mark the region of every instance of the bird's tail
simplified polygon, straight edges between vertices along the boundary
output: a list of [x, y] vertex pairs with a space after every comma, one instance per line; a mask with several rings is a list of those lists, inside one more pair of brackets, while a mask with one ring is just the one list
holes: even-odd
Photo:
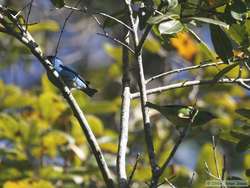
[[159, 107], [158, 105], [148, 102], [146, 104], [147, 107], [152, 108], [158, 110], [160, 109], [160, 105]]
[[86, 88], [84, 88], [83, 91], [84, 92], [90, 97], [92, 97], [97, 91], [98, 90], [88, 87]]

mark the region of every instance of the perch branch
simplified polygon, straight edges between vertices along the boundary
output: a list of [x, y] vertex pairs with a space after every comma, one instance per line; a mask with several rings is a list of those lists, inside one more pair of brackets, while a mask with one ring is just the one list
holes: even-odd
[[[57, 71], [55, 71], [51, 63], [44, 55], [41, 49], [30, 34], [23, 26], [19, 24], [18, 20], [5, 8], [0, 4], [0, 23], [4, 26], [8, 33], [8, 34], [12, 36], [18, 40], [26, 46], [31, 52], [40, 62], [49, 73], [57, 80], [60, 85], [59, 88], [72, 110], [80, 125], [85, 135], [91, 149], [96, 159], [99, 168], [101, 172], [105, 182], [107, 186], [113, 188], [114, 184], [110, 171], [107, 165], [102, 152], [92, 131], [85, 117], [76, 101], [68, 88], [61, 79]], [[5, 19], [6, 16], [16, 27], [11, 27], [9, 23]], [[15, 30], [18, 28], [19, 32]]]

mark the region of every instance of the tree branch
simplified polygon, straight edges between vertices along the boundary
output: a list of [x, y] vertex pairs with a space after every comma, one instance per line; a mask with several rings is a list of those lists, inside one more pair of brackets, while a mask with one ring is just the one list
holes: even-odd
[[138, 33], [138, 25], [137, 25], [133, 16], [133, 11], [131, 3], [131, 0], [124, 0], [124, 2], [128, 11], [130, 23], [133, 30], [132, 36], [134, 41], [135, 55], [136, 60], [139, 68], [138, 83], [140, 91], [141, 108], [143, 119], [145, 138], [148, 154], [149, 159], [151, 168], [152, 176], [151, 186], [152, 188], [156, 188], [158, 183], [154, 181], [154, 175], [157, 174], [158, 168], [157, 162], [156, 161], [152, 135], [151, 128], [150, 118], [149, 116], [148, 109], [146, 106], [147, 99], [146, 88], [146, 84], [144, 74], [142, 58], [142, 49], [139, 45], [140, 43]]
[[[130, 31], [133, 32], [133, 29], [127, 25], [127, 24], [120, 20], [121, 19], [115, 18], [115, 17], [103, 12], [97, 12], [93, 14], [97, 15], [101, 15], [102, 16], [110, 19], [113, 20], [122, 25]], [[64, 9], [65, 8], [73, 10], [82, 12], [86, 13], [87, 12], [87, 8], [85, 7], [84, 9], [80, 9], [75, 7], [67, 6], [69, 5], [64, 5]]]
[[[9, 13], [7, 9], [0, 5], [0, 22], [5, 28], [8, 32], [8, 34], [13, 36], [27, 47], [31, 52], [40, 62], [49, 73], [57, 80], [60, 85], [59, 88], [72, 110], [80, 125], [86, 137], [90, 147], [96, 159], [98, 166], [101, 171], [102, 175], [107, 186], [113, 188], [114, 184], [113, 179], [100, 148], [94, 135], [85, 117], [69, 89], [64, 83], [60, 77], [57, 71], [55, 71], [51, 63], [44, 55], [41, 49], [30, 34], [23, 26], [19, 24], [15, 17], [10, 13]], [[9, 23], [5, 20], [5, 16], [18, 28], [20, 32], [16, 31], [16, 27], [11, 27]]]
[[[127, 176], [126, 171], [126, 156], [128, 137], [128, 126], [129, 122], [130, 104], [131, 99], [130, 98], [130, 89], [129, 68], [129, 53], [127, 48], [123, 46], [123, 73], [122, 84], [123, 88], [122, 99], [121, 111], [120, 128], [119, 143], [118, 147], [117, 164], [117, 171], [119, 184], [120, 188], [127, 188], [128, 186]], [[129, 44], [129, 33], [127, 33], [124, 38], [126, 39], [124, 40], [126, 44]]]
[[[135, 53], [133, 49], [131, 47], [120, 40], [116, 38], [111, 36], [108, 32], [106, 32], [102, 24], [99, 20], [95, 15], [100, 15], [115, 21], [120, 24], [124, 26], [127, 29], [132, 32], [133, 32], [132, 28], [130, 27], [125, 23], [119, 19], [112, 16], [108, 14], [101, 12], [97, 12], [89, 14], [96, 22], [101, 29], [102, 29], [103, 33], [98, 33], [96, 34], [107, 38], [108, 38], [124, 47], [125, 47], [134, 54]], [[66, 5], [64, 5], [64, 8], [69, 9], [73, 11], [78, 11], [84, 13], [89, 13], [86, 11], [88, 11], [87, 7], [81, 8], [73, 7]]]
[[162, 174], [163, 174], [169, 163], [174, 156], [177, 150], [184, 139], [190, 126], [191, 126], [191, 122], [189, 125], [185, 127], [183, 131], [182, 131], [180, 136], [178, 140], [171, 151], [168, 157], [160, 169], [157, 175], [157, 176], [159, 179]]
[[169, 163], [174, 156], [177, 150], [182, 142], [186, 136], [189, 129], [193, 124], [193, 123], [198, 112], [197, 110], [192, 116], [188, 125], [184, 127], [184, 129], [180, 132], [180, 136], [178, 140], [170, 153], [168, 157], [165, 161], [164, 163], [158, 172], [155, 177], [157, 181], [159, 179], [162, 174], [163, 174]]
[[123, 47], [125, 47], [131, 52], [134, 54], [135, 53], [133, 49], [127, 44], [123, 42], [118, 39], [111, 36], [106, 32], [102, 33], [97, 33], [97, 35], [103, 36], [109, 39], [110, 39], [115, 42], [119, 44]]
[[[197, 85], [216, 84], [238, 84], [243, 87], [242, 83], [249, 82], [250, 82], [250, 78], [245, 79], [241, 78], [236, 79], [232, 79], [224, 78], [226, 79], [222, 79], [216, 82], [213, 80], [200, 80], [186, 81], [169, 85], [155, 88], [147, 90], [147, 95], [155, 94], [164, 92], [169, 90], [181, 88], [194, 86]], [[140, 96], [140, 92], [136, 92], [136, 93], [131, 94], [131, 99], [139, 98]], [[246, 88], [245, 86], [244, 88]]]
[[152, 77], [146, 80], [146, 82], [147, 84], [152, 81], [156, 79], [158, 79], [172, 74], [179, 73], [190, 70], [199, 69], [207, 67], [220, 65], [223, 64], [227, 64], [223, 62], [214, 62], [216, 63], [211, 63], [203, 64], [187, 67], [182, 68], [173, 70], [159, 74]]
[[138, 153], [136, 157], [136, 160], [131, 173], [128, 180], [128, 186], [130, 187], [131, 186], [133, 182], [132, 181], [134, 175], [137, 168], [138, 163], [140, 158], [140, 154]]

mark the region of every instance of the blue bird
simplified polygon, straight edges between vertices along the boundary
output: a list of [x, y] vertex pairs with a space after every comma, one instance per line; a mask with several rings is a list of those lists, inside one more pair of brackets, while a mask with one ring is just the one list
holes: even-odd
[[[97, 92], [97, 90], [89, 87], [90, 82], [85, 80], [77, 73], [71, 69], [63, 65], [63, 64], [62, 60], [54, 56], [49, 56], [47, 57], [52, 64], [55, 70], [57, 71], [64, 82], [70, 89], [78, 89], [82, 91], [91, 97]], [[51, 82], [55, 85], [58, 86], [57, 81], [56, 82], [50, 74], [48, 74], [48, 77]]]

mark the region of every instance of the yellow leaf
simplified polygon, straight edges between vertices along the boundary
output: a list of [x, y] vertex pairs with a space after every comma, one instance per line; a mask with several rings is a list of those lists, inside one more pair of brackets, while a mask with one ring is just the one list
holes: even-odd
[[42, 88], [43, 92], [50, 92], [55, 93], [56, 89], [56, 88], [49, 80], [47, 76], [47, 74], [43, 74], [41, 78]]
[[249, 169], [250, 167], [250, 154], [245, 154], [244, 159], [244, 167], [245, 169]]
[[72, 116], [71, 119], [72, 128], [71, 130], [71, 134], [75, 139], [76, 145], [81, 145], [85, 143], [86, 141], [85, 135], [84, 135], [81, 127], [78, 122], [76, 118]]
[[101, 120], [97, 117], [93, 115], [87, 115], [86, 118], [89, 123], [90, 126], [93, 132], [96, 136], [101, 136], [103, 134], [104, 130], [103, 124]]
[[148, 39], [147, 39], [144, 44], [144, 48], [150, 52], [153, 53], [158, 53], [161, 49], [161, 44], [156, 39], [152, 38]]
[[52, 157], [56, 157], [57, 153], [57, 147], [60, 146], [61, 146], [67, 143], [68, 141], [65, 134], [63, 132], [57, 131], [53, 131], [49, 133], [43, 137], [43, 145], [46, 149], [47, 153]]
[[4, 184], [3, 188], [54, 188], [54, 187], [50, 182], [43, 180], [37, 180], [27, 179], [25, 180], [13, 181], [9, 181], [5, 183]]
[[117, 62], [120, 62], [121, 64], [122, 58], [122, 48], [120, 47], [116, 47], [110, 44], [110, 43], [106, 43], [105, 42], [104, 47], [105, 52]]
[[103, 151], [109, 152], [115, 154], [117, 153], [118, 149], [118, 145], [113, 143], [101, 143], [100, 146]]
[[[202, 174], [206, 173], [204, 169], [205, 169], [205, 161], [208, 167], [210, 172], [215, 175], [217, 174], [216, 166], [213, 155], [214, 157], [213, 146], [211, 144], [207, 143], [206, 145], [205, 143], [201, 149], [199, 156], [198, 163], [196, 169], [197, 167], [197, 174], [199, 174], [199, 176], [202, 176]], [[219, 152], [217, 147], [216, 153], [216, 157], [218, 164], [218, 168], [219, 172], [221, 172], [223, 165], [222, 159], [222, 155]]]
[[170, 39], [171, 44], [177, 49], [179, 55], [185, 59], [189, 61], [193, 61], [194, 59], [194, 58], [198, 52], [198, 47], [194, 40], [188, 35], [189, 34], [185, 32], [181, 32], [177, 34], [176, 37]]
[[48, 120], [52, 121], [56, 120], [59, 116], [66, 108], [66, 106], [64, 102], [61, 97], [53, 93], [49, 92], [45, 92], [39, 96], [38, 103], [38, 110], [40, 110], [44, 118], [48, 119]]
[[58, 23], [53, 20], [47, 20], [47, 21], [36, 23], [38, 24], [30, 25], [28, 28], [29, 32], [38, 32], [45, 31], [58, 32], [60, 29], [60, 27]]

